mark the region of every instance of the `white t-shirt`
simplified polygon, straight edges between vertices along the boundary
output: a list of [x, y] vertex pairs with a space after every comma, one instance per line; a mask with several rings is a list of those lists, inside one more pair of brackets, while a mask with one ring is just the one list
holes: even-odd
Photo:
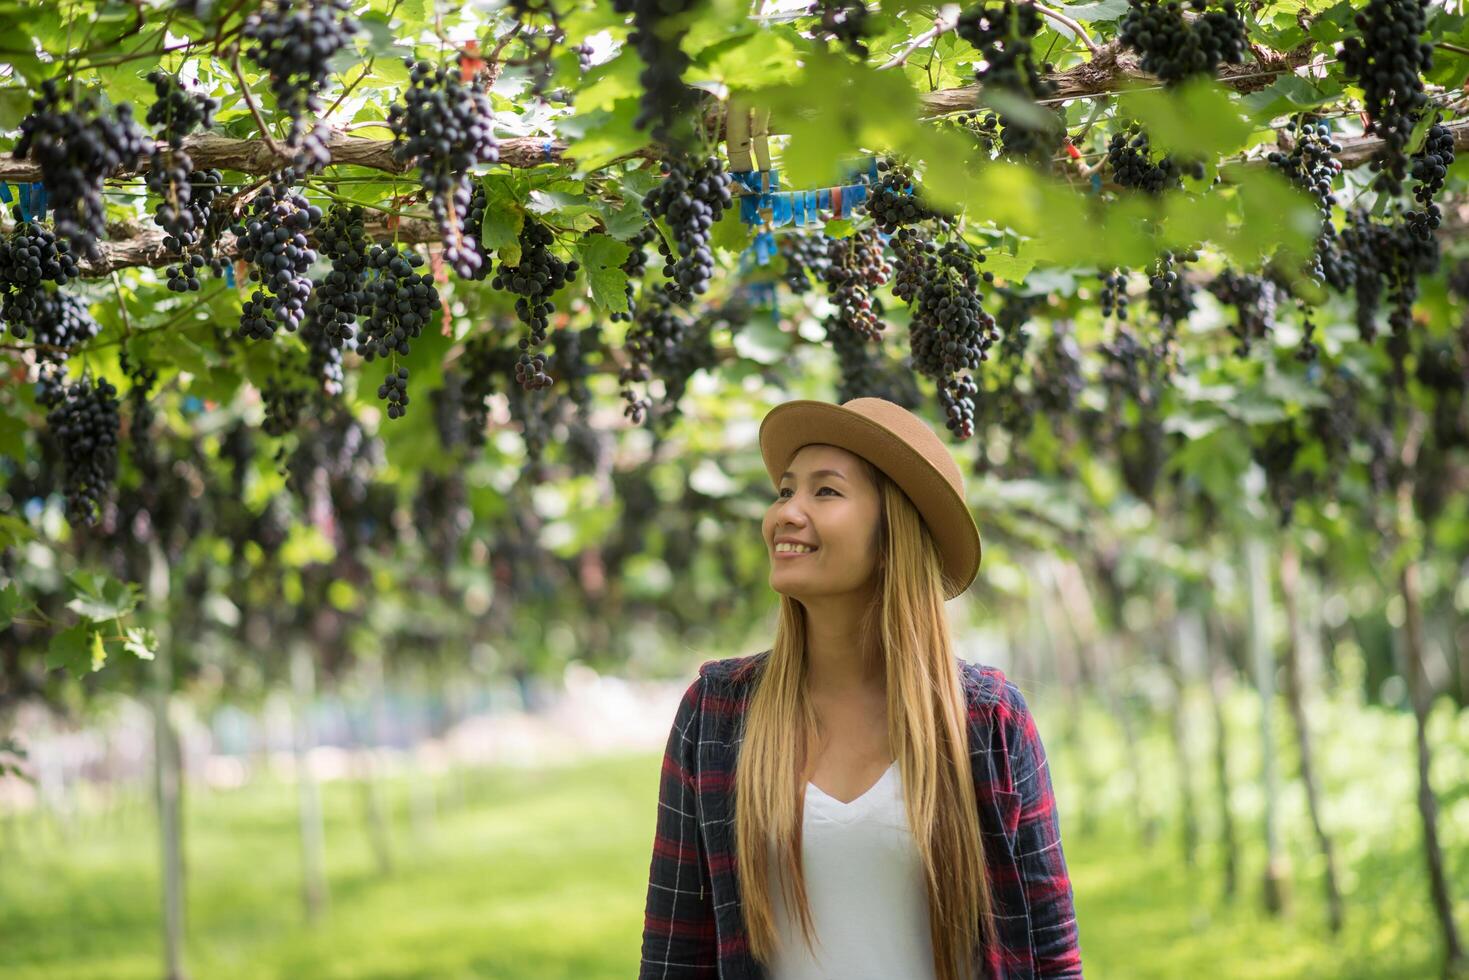
[[908, 823], [899, 767], [896, 760], [871, 788], [849, 803], [843, 803], [807, 782], [802, 843], [804, 876], [816, 939], [814, 956], [802, 938], [798, 922], [787, 910], [771, 848], [769, 877], [773, 907], [783, 946], [770, 971], [771, 980], [934, 980], [928, 901], [919, 854]]

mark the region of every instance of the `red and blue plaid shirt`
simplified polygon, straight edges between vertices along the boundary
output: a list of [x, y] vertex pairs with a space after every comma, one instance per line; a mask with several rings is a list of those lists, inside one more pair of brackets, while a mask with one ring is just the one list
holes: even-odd
[[[683, 697], [672, 725], [664, 758], [642, 938], [640, 980], [705, 977], [727, 980], [767, 980], [767, 973], [749, 952], [734, 858], [732, 778], [742, 733], [739, 723], [768, 650], [752, 656], [705, 662]], [[956, 660], [968, 706], [968, 736], [990, 887], [995, 906], [999, 946], [988, 950], [982, 975], [997, 980], [1082, 977], [1077, 925], [1046, 754], [1023, 695], [999, 669]]]

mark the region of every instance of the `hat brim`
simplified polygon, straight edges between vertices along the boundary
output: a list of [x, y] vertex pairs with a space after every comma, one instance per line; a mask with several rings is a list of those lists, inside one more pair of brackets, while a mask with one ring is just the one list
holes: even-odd
[[795, 452], [809, 444], [834, 445], [867, 459], [905, 491], [928, 526], [943, 559], [945, 573], [954, 584], [954, 590], [944, 597], [949, 600], [964, 592], [976, 577], [982, 553], [979, 531], [965, 500], [917, 449], [889, 429], [860, 414], [836, 404], [813, 400], [792, 400], [776, 406], [765, 415], [758, 434], [763, 462], [776, 489]]

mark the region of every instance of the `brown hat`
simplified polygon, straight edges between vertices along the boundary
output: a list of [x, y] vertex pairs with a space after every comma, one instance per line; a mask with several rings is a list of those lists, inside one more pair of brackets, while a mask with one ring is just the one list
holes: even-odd
[[963, 477], [955, 458], [927, 423], [908, 410], [883, 398], [860, 397], [839, 405], [815, 400], [792, 400], [776, 406], [765, 415], [758, 434], [764, 464], [776, 488], [795, 453], [806, 444], [824, 444], [842, 448], [868, 460], [897, 484], [912, 501], [926, 523], [942, 555], [945, 572], [958, 589], [944, 598], [951, 599], [965, 591], [976, 576], [981, 556], [980, 533], [965, 501]]

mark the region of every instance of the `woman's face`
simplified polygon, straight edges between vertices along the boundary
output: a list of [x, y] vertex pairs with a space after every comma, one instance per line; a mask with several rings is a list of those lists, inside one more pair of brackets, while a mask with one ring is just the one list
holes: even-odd
[[[762, 530], [772, 565], [770, 579], [773, 590], [797, 599], [869, 590], [878, 564], [881, 497], [877, 486], [872, 482], [860, 457], [843, 449], [826, 445], [803, 446], [791, 461], [762, 522]], [[816, 548], [807, 554], [789, 554], [777, 550], [777, 541], [795, 541]]]

